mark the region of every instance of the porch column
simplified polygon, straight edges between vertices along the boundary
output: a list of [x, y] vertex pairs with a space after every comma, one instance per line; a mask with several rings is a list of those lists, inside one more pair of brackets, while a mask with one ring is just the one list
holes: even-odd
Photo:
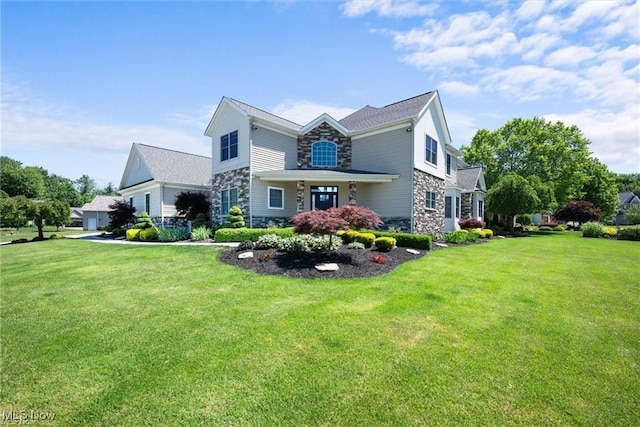
[[355, 181], [349, 181], [349, 205], [353, 205], [352, 206], [356, 205], [357, 199], [357, 182]]
[[297, 195], [296, 199], [297, 203], [297, 212], [299, 213], [304, 211], [304, 197], [305, 183], [303, 180], [299, 180], [298, 182], [297, 180]]

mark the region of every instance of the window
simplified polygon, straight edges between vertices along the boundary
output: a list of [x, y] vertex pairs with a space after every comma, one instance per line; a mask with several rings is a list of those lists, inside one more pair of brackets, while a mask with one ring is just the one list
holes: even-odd
[[268, 187], [268, 209], [284, 209], [284, 189], [275, 187]]
[[221, 215], [225, 216], [229, 214], [229, 209], [234, 206], [238, 205], [237, 198], [237, 189], [228, 189], [221, 191]]
[[320, 141], [316, 142], [312, 145], [312, 163], [311, 161], [313, 167], [337, 167], [337, 146], [335, 143], [327, 141]]
[[145, 210], [149, 215], [150, 213], [150, 193], [145, 193]]
[[427, 192], [426, 195], [426, 208], [435, 210], [436, 208], [436, 193], [434, 192]]
[[456, 207], [455, 205], [456, 213], [456, 218], [460, 218], [460, 207], [461, 209], [460, 201], [460, 197], [456, 197]]
[[426, 135], [426, 151], [425, 160], [430, 163], [437, 165], [437, 148], [438, 144], [436, 140], [435, 140], [428, 135]]
[[236, 131], [231, 132], [231, 133], [221, 136], [221, 161], [223, 161], [238, 157], [238, 132]]
[[133, 198], [131, 195], [129, 198], [129, 207], [133, 207]]
[[451, 154], [447, 153], [446, 156], [446, 174], [449, 175], [451, 174], [451, 167], [452, 161]]
[[478, 216], [479, 218], [484, 217], [484, 202], [483, 200], [479, 200], [478, 203]]
[[452, 197], [450, 196], [446, 196], [445, 199], [445, 218], [452, 218]]

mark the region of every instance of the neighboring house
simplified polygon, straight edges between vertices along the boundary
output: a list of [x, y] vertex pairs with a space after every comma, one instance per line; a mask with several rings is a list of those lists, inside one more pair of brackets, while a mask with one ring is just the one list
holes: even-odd
[[411, 232], [441, 235], [446, 231], [457, 228], [457, 219], [473, 215], [482, 219], [486, 188], [481, 168], [469, 168], [459, 159], [460, 153], [453, 147], [438, 92], [433, 91], [379, 108], [367, 106], [338, 121], [326, 113], [303, 126], [228, 97], [223, 97], [204, 134], [212, 138], [212, 222], [223, 223], [230, 207], [237, 205], [242, 209], [249, 227], [262, 227], [270, 222], [285, 223], [298, 212], [347, 205], [365, 206], [377, 212], [387, 227], [394, 226]]
[[119, 200], [124, 200], [119, 196], [110, 196], [98, 195], [89, 203], [87, 203], [81, 208], [83, 213], [83, 230], [93, 231], [103, 229], [110, 221], [108, 214], [112, 209], [108, 207]]
[[156, 223], [162, 223], [177, 216], [175, 205], [175, 196], [182, 191], [202, 192], [209, 195], [211, 190], [210, 184], [212, 171], [211, 158], [147, 145], [134, 143], [131, 149], [121, 181], [119, 191], [130, 205], [136, 208], [136, 216], [145, 210]]
[[628, 221], [624, 217], [626, 210], [632, 206], [640, 206], [640, 198], [632, 192], [623, 192], [619, 194], [619, 210], [615, 218], [615, 225], [628, 225]]
[[70, 226], [73, 227], [83, 227], [83, 212], [81, 207], [71, 207], [70, 210], [71, 214], [70, 219]]

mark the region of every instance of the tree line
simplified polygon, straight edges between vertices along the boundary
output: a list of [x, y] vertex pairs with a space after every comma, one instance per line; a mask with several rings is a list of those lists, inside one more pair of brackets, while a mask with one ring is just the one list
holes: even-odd
[[39, 237], [43, 237], [42, 227], [46, 224], [59, 227], [68, 224], [70, 220], [70, 207], [80, 207], [87, 203], [91, 202], [96, 195], [117, 195], [118, 192], [111, 182], [103, 188], [98, 188], [95, 181], [87, 175], [82, 175], [79, 179], [73, 180], [54, 174], [49, 174], [47, 170], [41, 167], [31, 166], [23, 166], [21, 162], [3, 155], [0, 159], [0, 220], [3, 227], [19, 228], [31, 221], [38, 227]]

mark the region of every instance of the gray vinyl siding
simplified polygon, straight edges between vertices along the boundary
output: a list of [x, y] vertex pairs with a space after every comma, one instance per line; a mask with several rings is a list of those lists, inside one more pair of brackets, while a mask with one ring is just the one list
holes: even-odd
[[412, 134], [401, 129], [353, 140], [353, 150], [352, 165], [353, 169], [394, 174], [399, 174], [399, 178], [390, 183], [372, 184], [358, 183], [357, 194], [357, 204], [372, 209], [381, 216], [388, 217], [407, 217], [411, 215], [412, 195], [413, 162], [412, 151]]
[[[275, 182], [263, 181], [253, 177], [251, 192], [251, 215], [263, 217], [290, 217], [296, 214], [297, 204], [296, 200], [297, 192], [297, 186], [296, 182]], [[284, 188], [284, 209], [268, 209], [268, 187]]]
[[272, 170], [295, 169], [297, 166], [297, 142], [296, 138], [280, 134], [264, 128], [258, 127], [258, 129], [252, 132], [251, 172]]

